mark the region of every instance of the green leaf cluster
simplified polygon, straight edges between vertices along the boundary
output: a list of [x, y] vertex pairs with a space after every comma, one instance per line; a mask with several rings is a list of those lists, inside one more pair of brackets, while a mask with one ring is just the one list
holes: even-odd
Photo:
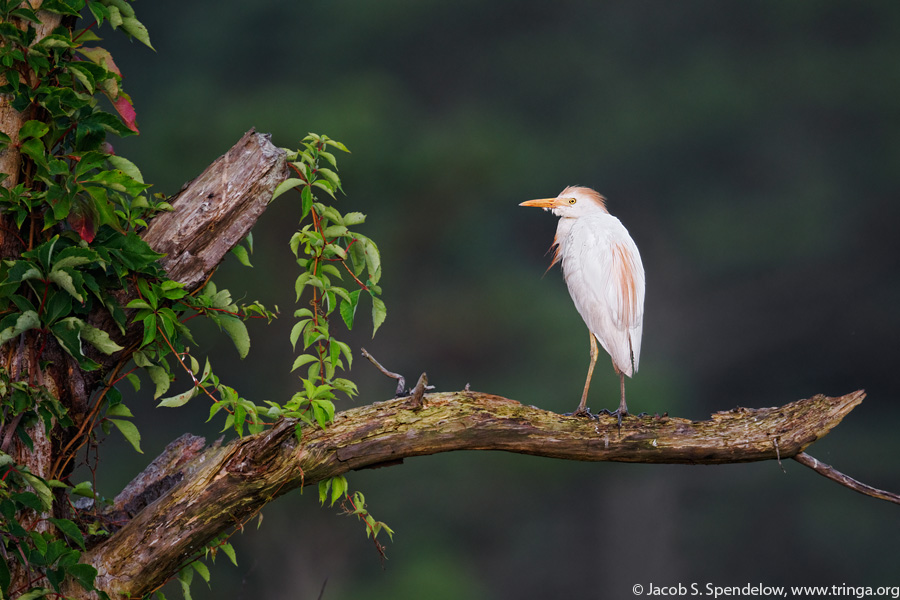
[[[19, 250], [0, 261], [0, 345], [6, 351], [34, 353], [14, 375], [0, 368], [0, 426], [7, 444], [13, 436], [28, 449], [33, 449], [33, 428], [43, 427], [47, 436], [66, 440], [58, 431], [75, 426], [69, 409], [43, 385], [44, 369], [50, 366], [43, 350], [53, 343], [73, 357], [82, 371], [96, 370], [98, 357], [123, 351], [116, 338], [127, 327], [127, 316], [115, 296], [138, 282], [158, 281], [164, 275], [157, 263], [159, 257], [136, 233], [155, 212], [172, 208], [163, 200], [149, 195], [138, 167], [116, 154], [106, 139], [110, 133], [122, 136], [137, 133], [134, 108], [121, 86], [121, 75], [109, 52], [95, 45], [94, 23], [78, 30], [76, 22], [85, 8], [139, 39], [141, 27], [127, 0], [44, 0], [38, 13], [20, 0], [0, 0], [0, 93], [10, 108], [30, 117], [16, 131], [0, 133], [0, 152], [22, 157], [19, 172], [0, 174], [0, 212], [3, 216], [5, 247]], [[71, 519], [52, 517], [63, 513], [53, 503], [69, 500], [55, 488], [67, 489], [73, 494], [94, 496], [89, 483], [71, 487], [61, 481], [42, 479], [0, 451], [0, 598], [59, 596], [64, 579], [74, 580], [87, 590], [94, 590], [95, 568], [78, 562], [85, 547], [85, 532], [94, 535], [103, 532], [76, 513]], [[117, 428], [139, 449], [139, 435], [112, 381], [97, 397], [103, 429]], [[31, 581], [47, 587], [11, 589], [11, 572], [24, 569]], [[38, 40], [36, 26], [54, 14], [63, 16], [62, 25]], [[106, 331], [88, 322], [88, 316], [102, 310], [111, 317], [112, 330]], [[55, 472], [63, 473], [68, 460]]]
[[[288, 157], [295, 176], [278, 185], [273, 198], [293, 189], [299, 193], [300, 228], [288, 242], [299, 269], [294, 288], [299, 303], [289, 340], [298, 354], [291, 370], [302, 370], [297, 392], [285, 403], [251, 401], [219, 379], [207, 359], [202, 361], [190, 352], [195, 343], [189, 322], [198, 316], [211, 321], [231, 339], [241, 359], [250, 352], [247, 319], [272, 319], [277, 315], [258, 302], [239, 303], [212, 282], [191, 293], [165, 275], [154, 252], [138, 234], [155, 214], [172, 208], [161, 195], [152, 195], [137, 165], [115, 153], [106, 136], [138, 134], [135, 111], [110, 52], [98, 46], [94, 28], [105, 23], [150, 46], [148, 32], [138, 20], [129, 0], [44, 0], [40, 10], [64, 16], [63, 25], [37, 40], [40, 15], [19, 0], [0, 0], [0, 91], [13, 109], [32, 116], [12, 135], [0, 133], [0, 152], [18, 152], [23, 162], [19, 173], [0, 175], [0, 213], [18, 254], [0, 261], [0, 347], [27, 342], [36, 349], [37, 365], [13, 375], [0, 368], [0, 431], [13, 432], [28, 449], [34, 446], [27, 429], [42, 425], [49, 436], [54, 428], [74, 428], [73, 414], [41, 384], [46, 344], [56, 344], [86, 372], [108, 366], [101, 390], [90, 400], [96, 406], [79, 430], [52, 467], [52, 476], [63, 480], [79, 448], [99, 433], [117, 431], [140, 453], [141, 435], [117, 385], [126, 380], [138, 390], [145, 374], [161, 407], [178, 408], [199, 397], [209, 402], [209, 418], [224, 417], [223, 431], [254, 434], [284, 417], [299, 419], [298, 438], [304, 426], [325, 427], [334, 419], [336, 394], [356, 395], [356, 384], [338, 374], [350, 368], [353, 356], [349, 345], [335, 336], [338, 325], [353, 329], [360, 300], [370, 303], [374, 335], [387, 316], [381, 296], [381, 257], [376, 243], [357, 231], [366, 219], [361, 212], [342, 213], [330, 203], [342, 189], [335, 152], [349, 152], [343, 144], [324, 135], [309, 134]], [[54, 487], [98, 501], [89, 483], [74, 486], [37, 477], [0, 451], [0, 598], [21, 594], [32, 597], [56, 594], [67, 577], [93, 591], [96, 570], [79, 562], [87, 535], [104, 534], [98, 523], [77, 511], [72, 519], [52, 518], [54, 503], [67, 495], [53, 493]], [[387, 527], [369, 517], [362, 493], [349, 494], [346, 478], [331, 479], [322, 493], [347, 501], [373, 537]], [[51, 587], [10, 590], [14, 562]], [[193, 559], [178, 575], [187, 598], [194, 572], [209, 582], [209, 571], [202, 562]], [[231, 251], [239, 262], [249, 267], [254, 241], [250, 235]], [[142, 328], [140, 344], [124, 353], [122, 335], [131, 324]], [[234, 562], [234, 550], [225, 537], [207, 546], [207, 556], [221, 550]], [[186, 390], [169, 393], [176, 373], [188, 373], [192, 385]], [[100, 312], [110, 316], [109, 330], [99, 328], [91, 318]], [[80, 16], [95, 20], [86, 27], [76, 28]], [[39, 520], [51, 527], [34, 528]]]
[[[79, 526], [71, 519], [50, 517], [54, 501], [54, 488], [69, 487], [59, 481], [47, 481], [33, 474], [25, 467], [14, 464], [12, 457], [0, 451], [0, 514], [3, 518], [3, 536], [4, 552], [0, 553], [0, 597], [38, 597], [60, 594], [64, 580], [72, 579], [86, 590], [94, 590], [94, 581], [98, 572], [93, 566], [79, 562], [85, 547], [85, 539]], [[11, 589], [11, 574], [16, 565], [31, 570], [40, 570], [50, 588], [33, 588], [27, 591]], [[34, 527], [41, 519], [53, 527]]]
[[308, 305], [296, 310], [293, 316], [298, 319], [291, 331], [290, 340], [295, 351], [300, 350], [292, 366], [292, 371], [305, 367], [305, 377], [301, 377], [302, 387], [285, 406], [285, 414], [323, 427], [333, 419], [335, 391], [352, 396], [358, 392], [351, 380], [337, 376], [337, 370], [348, 370], [353, 362], [350, 346], [332, 336], [332, 317], [336, 310], [348, 330], [353, 328], [361, 295], [366, 294], [372, 301], [373, 336], [386, 317], [386, 308], [380, 297], [381, 260], [377, 245], [368, 237], [351, 229], [364, 223], [366, 217], [360, 212], [341, 213], [335, 207], [317, 201], [316, 194], [322, 191], [333, 198], [336, 192], [343, 191], [337, 171], [337, 158], [330, 150], [349, 152], [343, 144], [326, 136], [310, 133], [303, 141], [300, 149], [289, 153], [290, 165], [297, 176], [285, 180], [275, 191], [274, 197], [292, 189], [300, 192], [301, 229], [292, 236], [289, 244], [300, 270], [294, 285], [297, 302], [309, 297]]

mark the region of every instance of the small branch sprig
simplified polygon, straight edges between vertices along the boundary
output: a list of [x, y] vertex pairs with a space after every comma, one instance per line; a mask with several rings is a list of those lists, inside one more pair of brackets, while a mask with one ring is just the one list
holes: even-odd
[[[293, 363], [292, 371], [306, 366], [306, 376], [301, 378], [302, 389], [295, 394], [284, 407], [286, 415], [324, 427], [333, 419], [335, 392], [339, 391], [353, 397], [358, 389], [352, 381], [336, 376], [337, 371], [350, 369], [353, 355], [349, 346], [332, 335], [332, 316], [337, 309], [347, 329], [352, 329], [361, 294], [369, 295], [372, 303], [373, 336], [386, 317], [386, 308], [380, 297], [381, 260], [377, 246], [371, 239], [349, 228], [364, 224], [365, 216], [358, 212], [342, 213], [332, 206], [318, 202], [315, 194], [322, 191], [334, 199], [336, 192], [343, 192], [337, 169], [337, 160], [331, 149], [349, 152], [344, 145], [325, 136], [310, 133], [302, 142], [302, 148], [289, 154], [290, 165], [297, 177], [288, 178], [276, 189], [273, 198], [293, 188], [300, 191], [302, 228], [291, 237], [290, 247], [301, 270], [295, 281], [296, 301], [308, 296], [308, 305], [297, 309], [294, 315], [298, 320], [291, 330], [290, 341], [295, 350], [301, 345], [302, 351]], [[350, 287], [344, 287], [345, 276], [350, 278]]]

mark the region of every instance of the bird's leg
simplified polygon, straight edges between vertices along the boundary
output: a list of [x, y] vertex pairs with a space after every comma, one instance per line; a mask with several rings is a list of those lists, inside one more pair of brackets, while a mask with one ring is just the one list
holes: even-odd
[[619, 408], [616, 412], [618, 416], [618, 425], [621, 429], [622, 417], [628, 414], [625, 396], [625, 374], [619, 371], [621, 396]]
[[586, 381], [581, 400], [577, 410], [573, 414], [576, 416], [590, 416], [590, 411], [586, 408], [586, 404], [589, 388], [598, 354], [597, 343], [594, 334], [589, 331], [590, 345], [590, 363]]

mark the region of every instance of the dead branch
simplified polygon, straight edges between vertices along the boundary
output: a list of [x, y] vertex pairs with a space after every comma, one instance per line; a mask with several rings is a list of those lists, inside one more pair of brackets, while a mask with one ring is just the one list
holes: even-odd
[[267, 207], [275, 188], [287, 175], [285, 152], [275, 147], [266, 135], [250, 130], [225, 154], [212, 163], [200, 176], [185, 185], [179, 193], [170, 200], [175, 210], [155, 217], [141, 237], [154, 249], [167, 255], [160, 261], [170, 278], [184, 284], [189, 289], [193, 289], [205, 281], [231, 249], [247, 234]]
[[858, 481], [838, 471], [829, 465], [818, 460], [804, 452], [800, 452], [792, 458], [798, 462], [812, 469], [818, 473], [836, 482], [862, 494], [897, 504], [900, 504], [900, 495], [890, 492], [878, 489]]
[[295, 421], [283, 420], [268, 431], [205, 450], [178, 468], [171, 480], [173, 485], [115, 534], [90, 550], [85, 558], [100, 571], [98, 585], [110, 593], [141, 597], [159, 585], [213, 537], [256, 513], [265, 503], [295, 488], [355, 470], [401, 462], [404, 458], [460, 450], [498, 450], [571, 460], [699, 464], [716, 464], [789, 458], [804, 460], [803, 450], [834, 428], [866, 395], [861, 390], [835, 399], [821, 395], [773, 408], [739, 409], [716, 413], [704, 421], [655, 416], [626, 418], [618, 431], [615, 416], [601, 416], [596, 420], [560, 415], [490, 394], [465, 391], [425, 394], [423, 406], [416, 408], [408, 397], [359, 407], [338, 413], [328, 429], [301, 427], [302, 442], [297, 442]]

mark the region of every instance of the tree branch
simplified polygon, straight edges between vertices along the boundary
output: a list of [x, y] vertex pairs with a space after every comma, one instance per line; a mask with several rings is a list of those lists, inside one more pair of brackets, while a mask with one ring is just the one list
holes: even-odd
[[355, 470], [402, 462], [403, 458], [459, 450], [497, 450], [572, 460], [699, 464], [715, 464], [790, 458], [805, 461], [804, 449], [835, 427], [866, 395], [861, 390], [835, 399], [821, 395], [774, 408], [751, 409], [741, 408], [713, 414], [709, 420], [697, 421], [664, 416], [628, 417], [619, 431], [615, 417], [601, 416], [596, 420], [559, 415], [490, 394], [465, 391], [425, 394], [423, 406], [417, 407], [411, 396], [339, 412], [328, 429], [301, 427], [302, 443], [295, 436], [297, 422], [285, 419], [266, 432], [205, 449], [171, 474], [172, 486], [112, 536], [88, 551], [84, 558], [99, 570], [98, 586], [110, 593], [141, 596], [156, 588], [215, 536], [254, 515], [265, 503], [295, 488]]
[[286, 178], [288, 173], [284, 152], [273, 145], [267, 135], [250, 130], [225, 154], [212, 163], [200, 176], [188, 183], [171, 200], [175, 211], [156, 216], [141, 237], [155, 250], [166, 255], [160, 262], [171, 278], [182, 283], [189, 289], [195, 289], [209, 277], [227, 253], [247, 234], [266, 208], [277, 185]]
[[896, 504], [900, 504], [900, 495], [890, 492], [878, 489], [858, 481], [836, 470], [829, 465], [818, 460], [804, 452], [800, 452], [792, 458], [798, 462], [812, 469], [818, 473], [836, 482], [862, 494], [891, 502]]

